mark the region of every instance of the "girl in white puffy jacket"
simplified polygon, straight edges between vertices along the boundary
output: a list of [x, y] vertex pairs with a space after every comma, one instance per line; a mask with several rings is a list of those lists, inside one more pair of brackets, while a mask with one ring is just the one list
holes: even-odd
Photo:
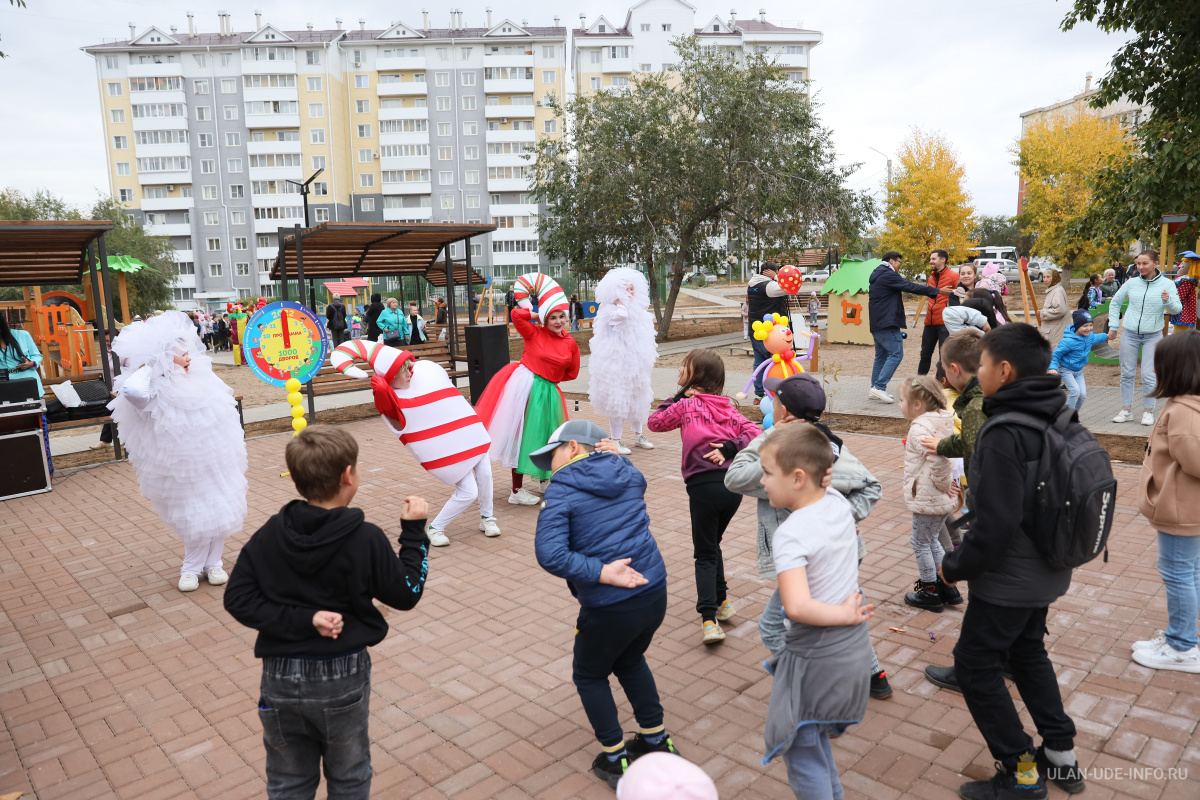
[[958, 508], [957, 487], [952, 478], [952, 465], [948, 458], [930, 453], [920, 444], [925, 437], [943, 438], [954, 434], [953, 412], [947, 409], [945, 396], [940, 385], [931, 375], [907, 379], [900, 385], [899, 406], [901, 412], [911, 423], [905, 444], [904, 497], [906, 505], [913, 514], [911, 543], [920, 575], [913, 592], [906, 594], [905, 600], [909, 605], [941, 613], [945, 604], [957, 605], [963, 601], [957, 590], [944, 584], [938, 576], [938, 568], [945, 553], [939, 539], [946, 517]]

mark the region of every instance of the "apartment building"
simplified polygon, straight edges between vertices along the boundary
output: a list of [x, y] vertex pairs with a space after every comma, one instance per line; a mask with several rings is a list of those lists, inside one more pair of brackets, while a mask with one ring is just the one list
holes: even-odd
[[683, 0], [643, 0], [628, 9], [622, 24], [615, 24], [603, 14], [588, 23], [586, 15], [580, 13], [580, 26], [573, 30], [572, 63], [576, 93], [583, 95], [627, 85], [635, 73], [674, 72], [676, 55], [671, 42], [681, 36], [694, 34], [702, 46], [722, 48], [734, 53], [765, 52], [785, 69], [790, 80], [802, 82], [810, 79], [811, 50], [822, 42], [821, 32], [804, 29], [800, 22], [777, 24], [767, 21], [765, 8], [756, 19], [740, 19], [734, 9], [727, 20], [716, 15], [699, 26], [696, 8]]
[[472, 245], [472, 261], [484, 272], [506, 277], [549, 267], [539, 255], [537, 241], [538, 206], [530, 198], [530, 167], [527, 157], [540, 137], [561, 135], [545, 99], [567, 93], [566, 29], [497, 20], [488, 12], [485, 27], [466, 27], [462, 12], [448, 12], [447, 27], [433, 28], [426, 12], [418, 25], [397, 21], [384, 28], [344, 29], [339, 18], [334, 29], [283, 30], [255, 16], [254, 31], [236, 33], [229, 13], [218, 14], [218, 33], [197, 32], [194, 16], [187, 14], [187, 33], [153, 26], [140, 32], [131, 24], [129, 39], [82, 48], [95, 59], [112, 194], [154, 234], [172, 237], [180, 272], [174, 289], [177, 308], [213, 308], [232, 299], [275, 293], [266, 275], [276, 253], [278, 228], [305, 223], [298, 185], [319, 170], [309, 194], [310, 223], [348, 221], [494, 222], [500, 229]]

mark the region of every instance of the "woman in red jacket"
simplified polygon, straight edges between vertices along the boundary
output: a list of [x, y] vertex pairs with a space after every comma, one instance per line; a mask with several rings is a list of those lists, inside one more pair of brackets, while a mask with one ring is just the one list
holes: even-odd
[[[535, 466], [528, 455], [545, 445], [553, 431], [568, 419], [566, 404], [557, 383], [577, 378], [580, 366], [580, 351], [577, 343], [568, 331], [568, 300], [557, 283], [542, 275], [536, 275], [540, 312], [523, 307], [513, 308], [510, 319], [525, 342], [520, 363], [511, 363], [494, 376], [476, 406], [476, 411], [491, 435], [490, 457], [512, 470], [513, 486], [508, 502], [520, 505], [537, 505], [542, 501], [538, 496], [523, 488], [523, 476], [528, 475], [544, 481], [551, 473]], [[544, 321], [540, 326], [531, 321], [539, 315]]]

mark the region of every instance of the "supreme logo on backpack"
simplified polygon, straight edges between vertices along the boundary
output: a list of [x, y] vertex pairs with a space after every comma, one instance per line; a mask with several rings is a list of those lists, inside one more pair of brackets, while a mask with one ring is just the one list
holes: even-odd
[[1078, 422], [1072, 409], [1064, 407], [1052, 422], [1019, 412], [1004, 413], [988, 419], [983, 429], [994, 425], [1015, 424], [1037, 430], [1043, 437], [1042, 453], [1033, 475], [1027, 476], [1027, 490], [1033, 494], [1031, 538], [1050, 566], [1055, 569], [1073, 569], [1090, 561], [1102, 552], [1107, 562], [1107, 542], [1113, 523], [1117, 482], [1114, 477], [1109, 456], [1092, 433]]

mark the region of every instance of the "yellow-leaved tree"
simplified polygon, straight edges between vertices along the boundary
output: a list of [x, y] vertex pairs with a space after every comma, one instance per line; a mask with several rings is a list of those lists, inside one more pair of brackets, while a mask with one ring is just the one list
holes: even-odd
[[903, 272], [911, 276], [926, 270], [929, 253], [936, 248], [948, 251], [952, 265], [972, 256], [969, 249], [976, 244], [972, 237], [974, 210], [964, 185], [965, 171], [951, 145], [940, 134], [915, 129], [898, 151], [899, 169], [888, 188], [886, 223], [881, 243], [881, 250], [895, 250], [904, 257]]
[[1032, 254], [1051, 257], [1069, 277], [1072, 269], [1092, 267], [1104, 257], [1111, 243], [1102, 244], [1072, 236], [1071, 227], [1088, 209], [1093, 196], [1090, 180], [1110, 157], [1125, 154], [1131, 145], [1116, 119], [1104, 120], [1082, 101], [1053, 115], [1029, 124], [1010, 150], [1025, 186], [1023, 205], [1018, 220], [1024, 234], [1033, 236]]

